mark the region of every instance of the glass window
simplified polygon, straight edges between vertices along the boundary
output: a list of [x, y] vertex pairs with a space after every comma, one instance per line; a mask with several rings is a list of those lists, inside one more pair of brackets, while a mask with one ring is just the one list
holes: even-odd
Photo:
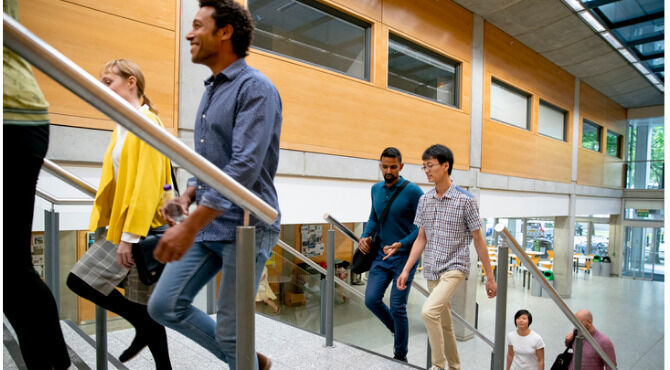
[[491, 119], [525, 129], [529, 129], [530, 105], [530, 95], [515, 88], [501, 82], [497, 80], [493, 79], [491, 85]]
[[540, 101], [539, 112], [538, 132], [543, 135], [551, 137], [560, 140], [565, 141], [566, 135], [566, 120], [567, 112], [544, 101]]
[[575, 225], [574, 248], [574, 253], [587, 254], [588, 236], [589, 224], [586, 222], [576, 222]]
[[607, 129], [606, 148], [606, 153], [611, 156], [617, 157], [621, 157], [622, 153], [622, 140], [623, 136]]
[[458, 106], [458, 74], [459, 64], [454, 61], [393, 34], [389, 34], [388, 61], [388, 86], [397, 89], [451, 106]]
[[598, 255], [602, 257], [608, 255], [609, 236], [609, 224], [593, 223], [593, 233], [591, 236], [591, 249], [590, 254]]
[[304, 0], [248, 0], [248, 7], [255, 22], [255, 29], [253, 37], [253, 46], [297, 59], [365, 80], [369, 80], [369, 53], [370, 25], [353, 17], [314, 1]]
[[601, 134], [602, 129], [601, 126], [587, 120], [583, 120], [582, 141], [582, 147], [588, 149], [600, 152]]

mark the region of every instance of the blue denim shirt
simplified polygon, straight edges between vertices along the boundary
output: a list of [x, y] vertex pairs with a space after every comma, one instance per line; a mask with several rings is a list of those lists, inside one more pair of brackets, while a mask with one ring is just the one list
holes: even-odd
[[[384, 181], [374, 184], [371, 190], [372, 206], [369, 218], [361, 237], [367, 237], [377, 232], [381, 240], [381, 247], [397, 242], [401, 242], [402, 246], [390, 260], [400, 256], [406, 259], [418, 234], [418, 228], [414, 224], [414, 220], [419, 198], [423, 195], [423, 191], [415, 183], [409, 183], [402, 191], [394, 201], [390, 208], [383, 225], [379, 225], [379, 220], [390, 199], [398, 188], [407, 180], [400, 176], [399, 182], [390, 187], [386, 186]], [[384, 257], [383, 250], [378, 250], [378, 257]]]
[[[282, 106], [279, 94], [272, 82], [257, 70], [247, 65], [244, 59], [240, 58], [215, 76], [212, 76], [205, 81], [206, 88], [197, 112], [194, 138], [196, 151], [223, 171], [279, 211], [278, 197], [273, 181], [277, 169], [279, 157], [279, 145], [282, 117]], [[188, 182], [188, 186], [196, 186], [196, 203], [224, 212], [208, 225], [199, 231], [195, 241], [231, 241], [235, 239], [236, 227], [243, 224], [243, 210], [203, 182], [192, 177]], [[269, 226], [252, 216], [249, 223], [263, 229], [268, 228], [279, 233], [280, 227], [280, 216], [273, 224]]]

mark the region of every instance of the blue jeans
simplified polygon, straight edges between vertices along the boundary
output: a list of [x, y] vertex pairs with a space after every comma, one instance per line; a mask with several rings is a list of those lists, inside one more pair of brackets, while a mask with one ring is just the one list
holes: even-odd
[[[377, 316], [381, 321], [394, 335], [394, 355], [399, 358], [406, 358], [408, 351], [408, 341], [409, 331], [406, 307], [410, 289], [410, 285], [413, 279], [417, 264], [414, 265], [409, 275], [407, 283], [407, 289], [403, 290], [398, 290], [396, 284], [397, 277], [401, 274], [407, 260], [408, 256], [395, 256], [385, 262], [379, 257], [374, 261], [369, 272], [365, 295], [365, 304], [371, 312]], [[390, 309], [383, 301], [384, 294], [390, 282], [392, 285], [390, 300]]]
[[[156, 321], [179, 332], [197, 343], [228, 364], [231, 369], [236, 369], [236, 309], [235, 292], [236, 270], [236, 246], [234, 242], [196, 242], [179, 261], [168, 263], [149, 300], [148, 309], [150, 316]], [[191, 305], [195, 296], [220, 270], [221, 276], [217, 305], [217, 317], [215, 322], [206, 313]], [[256, 229], [255, 291], [257, 289], [264, 266], [279, 238], [279, 232]]]

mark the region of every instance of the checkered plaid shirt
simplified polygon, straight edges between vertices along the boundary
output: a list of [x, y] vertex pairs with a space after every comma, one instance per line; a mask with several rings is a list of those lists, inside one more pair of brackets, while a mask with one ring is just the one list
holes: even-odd
[[414, 222], [418, 227], [423, 227], [426, 235], [427, 242], [424, 252], [423, 266], [424, 276], [427, 280], [438, 280], [440, 275], [448, 271], [455, 270], [462, 271], [468, 277], [470, 268], [469, 247], [472, 241], [472, 232], [481, 229], [478, 207], [473, 195], [461, 188], [452, 184], [442, 197], [438, 198], [434, 188], [427, 192], [420, 198]]

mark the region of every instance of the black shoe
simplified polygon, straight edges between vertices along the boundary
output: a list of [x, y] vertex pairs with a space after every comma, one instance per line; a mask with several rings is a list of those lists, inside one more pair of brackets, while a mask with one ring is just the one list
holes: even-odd
[[400, 361], [407, 363], [408, 361], [406, 357], [402, 357], [397, 355], [394, 355], [394, 359]]
[[144, 349], [147, 345], [143, 338], [138, 335], [136, 335], [131, 344], [119, 357], [120, 362], [126, 362], [130, 360], [136, 356], [140, 351]]

